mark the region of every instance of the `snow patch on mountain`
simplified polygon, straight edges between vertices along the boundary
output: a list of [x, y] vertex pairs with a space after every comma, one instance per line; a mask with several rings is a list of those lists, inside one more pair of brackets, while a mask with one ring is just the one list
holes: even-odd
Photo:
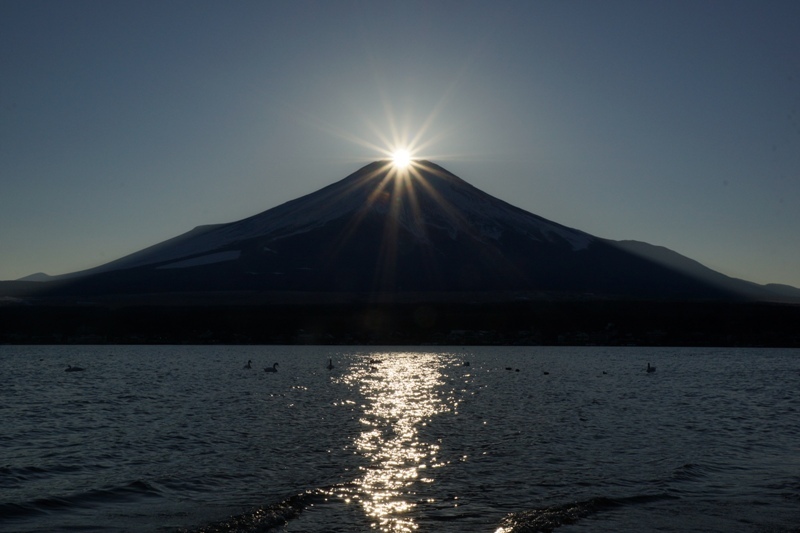
[[208, 254], [160, 266], [157, 269], [175, 269], [192, 267], [213, 264], [227, 261], [236, 260], [240, 257], [242, 251], [236, 250]]

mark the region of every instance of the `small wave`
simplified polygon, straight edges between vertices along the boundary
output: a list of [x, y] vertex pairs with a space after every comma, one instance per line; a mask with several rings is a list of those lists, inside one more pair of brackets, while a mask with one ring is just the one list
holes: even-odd
[[147, 482], [139, 480], [136, 480], [126, 485], [109, 490], [103, 491], [103, 494], [109, 495], [113, 498], [116, 499], [121, 497], [126, 499], [132, 497], [137, 498], [141, 496], [150, 497], [157, 497], [161, 496], [161, 491], [153, 485]]
[[502, 520], [498, 531], [505, 533], [549, 533], [561, 526], [575, 523], [580, 520], [596, 513], [623, 506], [674, 498], [666, 495], [639, 495], [630, 497], [618, 498], [598, 497], [583, 501], [511, 513]]
[[255, 509], [246, 513], [230, 517], [224, 520], [206, 525], [196, 529], [180, 529], [178, 533], [264, 533], [285, 526], [290, 520], [298, 518], [303, 510], [312, 505], [323, 502], [326, 498], [330, 497], [330, 489], [312, 489], [292, 496], [280, 502]]
[[161, 495], [158, 489], [143, 481], [135, 481], [122, 486], [104, 489], [96, 489], [63, 497], [54, 497], [40, 498], [22, 503], [6, 503], [0, 504], [0, 517], [7, 518], [23, 518], [36, 515], [82, 508], [91, 508], [98, 504], [116, 501], [125, 501], [136, 500], [142, 497], [157, 497]]
[[671, 480], [680, 482], [685, 481], [696, 481], [706, 479], [725, 470], [727, 468], [729, 470], [734, 467], [723, 467], [706, 463], [707, 464], [687, 463], [675, 469], [672, 473]]
[[32, 481], [45, 479], [65, 473], [69, 473], [81, 470], [83, 466], [74, 466], [56, 465], [45, 468], [34, 466], [15, 467], [11, 466], [0, 467], [0, 489], [4, 489], [19, 488]]
[[68, 501], [57, 498], [47, 498], [45, 499], [39, 499], [29, 502], [20, 504], [14, 503], [8, 503], [0, 504], [0, 516], [4, 519], [11, 519], [24, 518], [46, 513], [50, 511], [69, 506]]
[[675, 469], [672, 474], [672, 479], [680, 481], [689, 481], [703, 478], [707, 476], [704, 468], [697, 464], [691, 463], [687, 463]]
[[35, 466], [23, 467], [15, 467], [8, 466], [4, 467], [0, 467], [0, 475], [20, 481], [41, 477], [49, 475], [49, 470]]

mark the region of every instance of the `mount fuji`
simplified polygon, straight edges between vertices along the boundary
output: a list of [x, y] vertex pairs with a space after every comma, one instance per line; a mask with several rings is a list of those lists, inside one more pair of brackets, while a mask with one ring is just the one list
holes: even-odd
[[216, 299], [226, 294], [341, 294], [421, 296], [467, 294], [504, 294], [516, 298], [597, 298], [711, 300], [745, 299], [772, 300], [783, 294], [778, 286], [763, 286], [725, 276], [665, 248], [640, 242], [608, 240], [544, 219], [482, 192], [433, 162], [416, 161], [405, 170], [379, 160], [322, 189], [240, 221], [198, 227], [182, 235], [95, 268], [62, 276], [37, 278], [51, 280], [37, 285], [41, 294], [60, 297], [83, 298], [135, 295], [214, 294]]

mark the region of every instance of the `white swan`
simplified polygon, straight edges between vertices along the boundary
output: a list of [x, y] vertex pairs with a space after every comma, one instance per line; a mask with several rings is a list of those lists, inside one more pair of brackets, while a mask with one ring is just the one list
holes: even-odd
[[274, 363], [272, 367], [265, 367], [264, 370], [266, 372], [273, 373], [277, 372], [277, 370], [278, 362]]
[[252, 360], [248, 360], [247, 364], [242, 368], [246, 369], [250, 369], [253, 367], [251, 366]]
[[330, 370], [331, 370], [335, 367], [334, 366], [332, 362], [332, 359], [329, 359], [329, 364], [327, 365], [327, 369]]
[[650, 363], [647, 363], [647, 373], [651, 373], [656, 371], [656, 367], [655, 366], [651, 366]]

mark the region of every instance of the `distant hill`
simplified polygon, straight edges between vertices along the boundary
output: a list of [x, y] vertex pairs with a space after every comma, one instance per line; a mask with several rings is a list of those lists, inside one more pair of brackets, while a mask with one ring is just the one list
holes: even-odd
[[42, 282], [53, 281], [57, 278], [41, 272], [37, 272], [39, 273], [32, 274], [19, 279], [18, 281]]

